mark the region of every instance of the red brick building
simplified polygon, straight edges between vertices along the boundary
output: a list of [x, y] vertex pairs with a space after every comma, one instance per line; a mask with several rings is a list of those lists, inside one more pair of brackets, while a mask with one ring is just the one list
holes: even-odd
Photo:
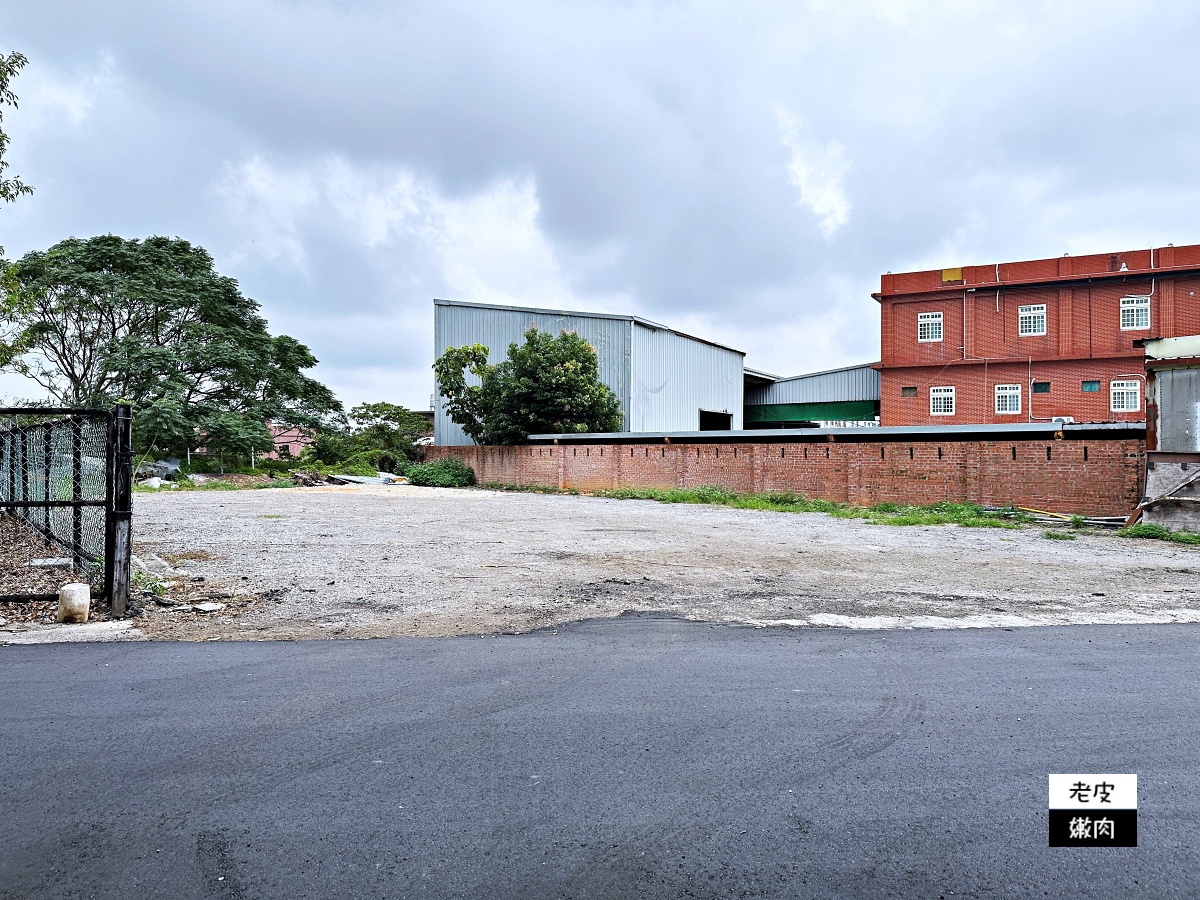
[[883, 275], [877, 299], [881, 306], [881, 426], [898, 426], [1036, 422], [1065, 417], [1085, 423], [1144, 421], [1146, 400], [1141, 339], [1200, 334], [1200, 245], [1184, 246]]

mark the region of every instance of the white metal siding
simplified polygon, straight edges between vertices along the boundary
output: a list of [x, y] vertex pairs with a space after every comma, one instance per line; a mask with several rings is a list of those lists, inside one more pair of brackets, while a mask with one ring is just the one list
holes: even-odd
[[[510, 343], [523, 343], [523, 334], [531, 325], [555, 335], [564, 330], [578, 333], [598, 352], [599, 378], [615, 392], [626, 415], [625, 428], [629, 429], [630, 365], [630, 337], [631, 323], [630, 319], [559, 314], [552, 312], [454, 305], [437, 303], [434, 308], [435, 360], [448, 348], [479, 343], [489, 347], [488, 363], [494, 364], [505, 360]], [[474, 442], [444, 413], [443, 400], [439, 393], [435, 405], [435, 442], [439, 445], [469, 445]]]
[[1157, 437], [1159, 451], [1194, 452], [1200, 451], [1200, 367], [1193, 368], [1163, 369], [1155, 372], [1155, 382], [1158, 408]]
[[819, 403], [880, 399], [880, 372], [865, 365], [821, 373], [798, 376], [767, 385], [759, 385], [746, 388], [746, 403], [753, 406], [778, 404]]
[[732, 429], [743, 428], [743, 355], [735, 351], [696, 340], [665, 329], [656, 329], [634, 321], [632, 340], [632, 372], [628, 430], [635, 432], [690, 431], [698, 429], [700, 409], [732, 413]]

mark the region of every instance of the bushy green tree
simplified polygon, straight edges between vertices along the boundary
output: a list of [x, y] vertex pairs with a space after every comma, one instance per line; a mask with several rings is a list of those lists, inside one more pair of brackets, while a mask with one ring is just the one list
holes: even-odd
[[[27, 59], [19, 52], [12, 52], [6, 55], [0, 53], [0, 200], [11, 202], [23, 194], [31, 194], [33, 189], [25, 184], [18, 178], [3, 178], [8, 165], [4, 158], [8, 147], [9, 139], [3, 128], [3, 106], [17, 107], [17, 98], [10, 86], [10, 82], [27, 63]], [[0, 258], [4, 257], [4, 248], [0, 245]]]
[[429, 425], [423, 417], [400, 406], [385, 402], [359, 404], [352, 408], [348, 420], [328, 424], [320, 429], [302, 456], [301, 462], [320, 462], [328, 466], [354, 459], [368, 461], [378, 469], [394, 472], [404, 469], [409, 462], [418, 458], [421, 454], [415, 443], [429, 432]]
[[409, 467], [408, 472], [409, 483], [416, 486], [451, 487], [466, 487], [476, 484], [476, 475], [473, 469], [456, 457], [445, 457], [438, 460]]
[[304, 373], [318, 362], [306, 346], [286, 335], [272, 336], [256, 302], [242, 295], [236, 280], [218, 274], [208, 252], [182, 239], [154, 236], [141, 241], [106, 235], [87, 239], [69, 238], [42, 252], [31, 252], [7, 267], [0, 288], [0, 368], [18, 372], [38, 383], [54, 401], [66, 406], [109, 406], [120, 401], [134, 405], [135, 443], [177, 453], [203, 445], [214, 452], [268, 451], [274, 446], [267, 423], [315, 428], [342, 407], [328, 388]]
[[[479, 344], [448, 349], [434, 364], [435, 377], [449, 417], [478, 444], [512, 444], [524, 442], [531, 433], [555, 433], [613, 432], [622, 429], [623, 417], [618, 398], [608, 386], [599, 381], [598, 354], [580, 335], [565, 331], [556, 336], [533, 327], [524, 333], [524, 344], [510, 344], [505, 361], [495, 365], [487, 364], [489, 349]], [[472, 376], [478, 383], [468, 383]]]

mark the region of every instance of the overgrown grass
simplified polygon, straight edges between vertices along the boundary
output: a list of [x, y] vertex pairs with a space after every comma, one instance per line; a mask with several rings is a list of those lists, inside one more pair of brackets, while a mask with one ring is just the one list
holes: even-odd
[[475, 471], [456, 457], [448, 456], [428, 463], [413, 464], [406, 467], [406, 474], [411, 485], [441, 487], [464, 487], [476, 485]]
[[1076, 540], [1076, 535], [1066, 532], [1047, 531], [1043, 531], [1043, 537], [1047, 539], [1061, 541], [1071, 541]]
[[1200, 545], [1200, 533], [1188, 531], [1174, 531], [1161, 525], [1150, 523], [1139, 523], [1128, 528], [1122, 529], [1117, 533], [1123, 537], [1146, 539], [1154, 539], [1192, 545]]
[[139, 484], [135, 484], [133, 488], [134, 492], [142, 493], [209, 491], [225, 491], [254, 490], [296, 487], [295, 481], [289, 478], [279, 478], [257, 483], [241, 484], [222, 480], [218, 478], [199, 484], [186, 480], [165, 483], [161, 488], [154, 488]]
[[[853, 506], [820, 499], [811, 499], [802, 494], [791, 492], [774, 492], [739, 494], [713, 485], [687, 489], [621, 488], [590, 492], [597, 497], [622, 500], [650, 500], [667, 503], [704, 504], [727, 506], [733, 508], [797, 513], [812, 512], [824, 513], [839, 518], [865, 520], [872, 524], [904, 526], [956, 524], [965, 527], [1015, 528], [1034, 519], [1029, 515], [1011, 510], [990, 510], [976, 504], [938, 503], [924, 506], [882, 503], [867, 507]], [[483, 487], [499, 490], [559, 494], [580, 492], [549, 486], [521, 486], [490, 482]]]
[[532, 493], [579, 496], [581, 491], [575, 489], [565, 489], [549, 485], [520, 485], [497, 482], [485, 482], [480, 486], [487, 489], [509, 492], [526, 493]]

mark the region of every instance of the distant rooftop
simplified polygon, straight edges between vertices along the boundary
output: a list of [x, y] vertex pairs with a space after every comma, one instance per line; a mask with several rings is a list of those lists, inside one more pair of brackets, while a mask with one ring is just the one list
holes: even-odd
[[776, 383], [786, 382], [840, 373], [860, 369], [873, 367], [879, 365], [878, 361], [869, 363], [863, 363], [831, 369], [791, 376], [781, 377], [773, 377]]

